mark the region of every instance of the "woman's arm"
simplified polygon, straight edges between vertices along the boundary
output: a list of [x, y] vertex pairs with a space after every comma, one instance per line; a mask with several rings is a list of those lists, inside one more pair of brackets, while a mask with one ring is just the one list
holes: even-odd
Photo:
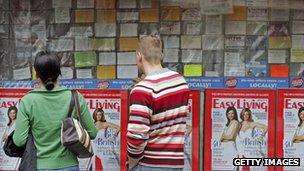
[[111, 128], [116, 129], [119, 133], [120, 129], [120, 126], [117, 125], [113, 123], [107, 122], [109, 128]]
[[17, 116], [15, 130], [13, 137], [13, 140], [16, 145], [20, 147], [24, 145], [25, 145], [28, 136], [29, 128], [29, 116], [27, 112], [26, 107], [30, 107], [25, 104], [25, 101], [21, 100], [18, 111]]
[[5, 130], [3, 134], [1, 139], [3, 142], [6, 141], [7, 137], [8, 137], [7, 133], [8, 125], [7, 127], [6, 125]]
[[239, 124], [236, 120], [235, 122], [233, 122], [230, 126], [232, 130], [230, 134], [224, 134], [223, 132], [221, 139], [222, 142], [229, 141], [235, 141], [235, 137], [236, 138], [239, 126]]

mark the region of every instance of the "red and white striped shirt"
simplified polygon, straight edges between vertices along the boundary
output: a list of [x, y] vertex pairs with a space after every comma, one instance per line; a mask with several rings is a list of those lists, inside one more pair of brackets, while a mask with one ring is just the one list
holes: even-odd
[[133, 158], [140, 159], [139, 163], [146, 166], [155, 167], [182, 168], [184, 167], [184, 136], [186, 129], [186, 118], [188, 111], [189, 88], [184, 78], [179, 74], [166, 68], [163, 68], [146, 76], [146, 78], [137, 84], [135, 86], [131, 91], [130, 96], [130, 110], [127, 136], [128, 152], [128, 156]]

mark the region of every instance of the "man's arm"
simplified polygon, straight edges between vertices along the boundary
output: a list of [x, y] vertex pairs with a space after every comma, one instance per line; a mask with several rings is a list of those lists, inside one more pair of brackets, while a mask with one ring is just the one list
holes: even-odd
[[127, 147], [129, 162], [129, 168], [134, 168], [143, 156], [143, 153], [146, 145], [149, 138], [150, 122], [150, 115], [152, 114], [151, 105], [152, 101], [152, 97], [148, 92], [134, 89], [131, 94], [130, 97], [130, 110], [128, 126], [127, 131]]

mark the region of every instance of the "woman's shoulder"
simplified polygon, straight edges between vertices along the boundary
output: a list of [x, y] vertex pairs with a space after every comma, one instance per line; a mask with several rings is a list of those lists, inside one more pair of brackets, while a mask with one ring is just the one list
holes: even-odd
[[236, 120], [232, 120], [231, 123], [231, 124], [235, 124], [233, 125], [238, 124], [240, 123]]

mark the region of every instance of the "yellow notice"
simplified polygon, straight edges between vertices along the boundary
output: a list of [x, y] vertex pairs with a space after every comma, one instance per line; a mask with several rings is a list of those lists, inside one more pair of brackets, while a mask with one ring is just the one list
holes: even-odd
[[116, 21], [116, 11], [114, 10], [97, 10], [97, 15], [96, 22], [107, 23], [115, 23]]
[[159, 22], [159, 10], [157, 9], [141, 9], [140, 12], [140, 22]]
[[78, 23], [90, 23], [94, 22], [94, 10], [75, 10], [75, 22]]
[[137, 47], [138, 39], [139, 38], [120, 38], [119, 41], [119, 51], [135, 51]]
[[116, 66], [97, 66], [97, 79], [115, 79], [116, 77]]
[[117, 1], [113, 0], [96, 0], [96, 9], [115, 9], [115, 2]]
[[115, 38], [103, 38], [101, 39], [91, 39], [90, 48], [90, 49], [94, 50], [105, 51], [110, 51], [115, 50]]
[[290, 36], [279, 36], [277, 37], [269, 37], [269, 48], [272, 49], [278, 49], [287, 48], [291, 48], [291, 41]]
[[201, 64], [185, 64], [184, 67], [184, 76], [202, 76], [202, 71], [203, 69]]
[[291, 55], [290, 62], [304, 62], [304, 49], [296, 49], [292, 48], [291, 51]]
[[227, 20], [236, 20], [240, 21], [240, 20], [242, 21], [247, 19], [247, 7], [245, 6], [234, 6], [234, 9], [232, 14], [227, 14], [226, 17]]
[[161, 11], [161, 16], [162, 20], [167, 21], [180, 21], [181, 11], [179, 7], [163, 7]]

